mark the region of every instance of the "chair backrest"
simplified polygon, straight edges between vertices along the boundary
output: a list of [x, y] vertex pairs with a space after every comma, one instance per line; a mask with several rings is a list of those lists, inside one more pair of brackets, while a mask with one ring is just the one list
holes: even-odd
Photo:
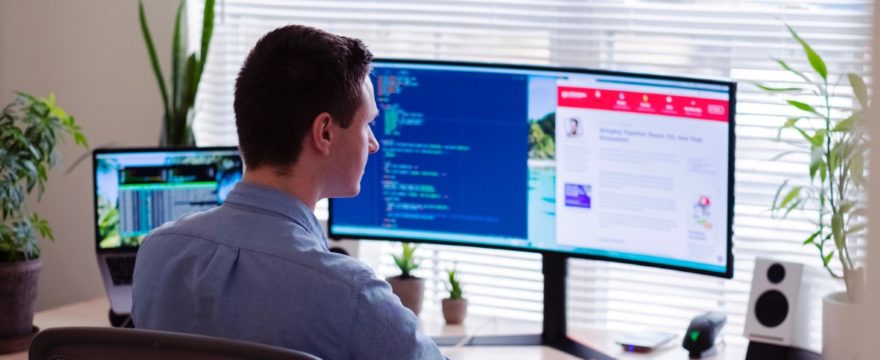
[[64, 327], [42, 330], [33, 340], [29, 353], [29, 360], [49, 360], [68, 359], [82, 360], [99, 359], [129, 359], [133, 360], [150, 359], [172, 360], [179, 359], [211, 359], [232, 360], [249, 359], [320, 360], [318, 357], [299, 351], [250, 342], [197, 335], [138, 329], [127, 329], [92, 327]]

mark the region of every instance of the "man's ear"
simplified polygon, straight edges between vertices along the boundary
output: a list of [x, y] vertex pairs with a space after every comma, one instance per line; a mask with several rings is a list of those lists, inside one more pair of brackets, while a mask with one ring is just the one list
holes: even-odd
[[330, 151], [330, 145], [334, 135], [332, 127], [333, 121], [334, 123], [332, 116], [326, 112], [322, 112], [316, 116], [312, 123], [310, 134], [310, 137], [315, 145], [316, 150], [325, 155], [328, 155]]

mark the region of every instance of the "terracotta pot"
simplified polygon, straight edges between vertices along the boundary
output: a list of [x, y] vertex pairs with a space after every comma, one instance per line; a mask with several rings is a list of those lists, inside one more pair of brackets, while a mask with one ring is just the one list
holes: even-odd
[[40, 258], [34, 260], [5, 263], [0, 263], [0, 353], [12, 352], [26, 350], [31, 336], [34, 330], [33, 320], [36, 304], [37, 287], [39, 274], [42, 263]]
[[466, 316], [468, 303], [467, 299], [456, 299], [446, 298], [442, 300], [442, 310], [444, 318], [447, 324], [462, 324]]
[[860, 318], [864, 316], [863, 306], [851, 302], [848, 297], [846, 291], [830, 293], [823, 298], [822, 327], [822, 359], [852, 359], [859, 358], [859, 336], [851, 336], [853, 324], [859, 324]]
[[398, 276], [386, 278], [386, 280], [391, 286], [393, 291], [400, 299], [402, 304], [413, 312], [418, 317], [422, 307], [424, 295], [424, 279], [415, 277], [405, 278]]

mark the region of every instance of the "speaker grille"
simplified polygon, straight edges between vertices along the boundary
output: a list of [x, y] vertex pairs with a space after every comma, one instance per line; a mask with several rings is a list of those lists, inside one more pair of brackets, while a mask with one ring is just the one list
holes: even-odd
[[789, 309], [789, 305], [785, 295], [776, 290], [771, 290], [762, 294], [758, 299], [755, 305], [755, 316], [760, 323], [766, 327], [771, 328], [778, 326], [786, 319]]
[[773, 284], [777, 284], [784, 280], [786, 273], [783, 265], [777, 263], [772, 265], [768, 268], [767, 275], [768, 280]]

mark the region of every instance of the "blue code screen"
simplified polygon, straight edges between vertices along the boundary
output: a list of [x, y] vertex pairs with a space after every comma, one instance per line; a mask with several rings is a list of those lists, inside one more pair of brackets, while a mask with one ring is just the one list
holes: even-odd
[[434, 232], [450, 234], [461, 233], [491, 238], [522, 239], [527, 238], [527, 186], [528, 128], [527, 115], [528, 77], [521, 74], [488, 73], [419, 69], [386, 68], [377, 66], [372, 75], [379, 115], [373, 130], [382, 149], [369, 158], [362, 181], [361, 192], [355, 199], [333, 199], [333, 227], [338, 230], [353, 229], [374, 229], [376, 235], [403, 234], [408, 230], [429, 234]]

